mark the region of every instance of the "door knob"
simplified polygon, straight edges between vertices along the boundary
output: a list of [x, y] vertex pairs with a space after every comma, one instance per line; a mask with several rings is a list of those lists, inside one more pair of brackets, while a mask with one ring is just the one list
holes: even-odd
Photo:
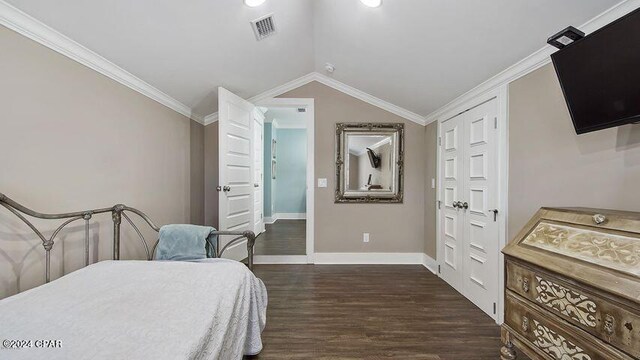
[[254, 182], [254, 187], [257, 188], [259, 187], [259, 184], [255, 183]]
[[466, 202], [465, 202], [461, 204], [461, 207], [465, 209], [465, 210], [469, 208], [469, 204]]
[[223, 189], [224, 193], [225, 192], [231, 191], [231, 187], [229, 186], [224, 186]]
[[453, 201], [452, 206], [455, 208], [460, 208], [460, 202], [457, 201]]
[[217, 186], [216, 189], [218, 192], [222, 191], [222, 187], [221, 186]]

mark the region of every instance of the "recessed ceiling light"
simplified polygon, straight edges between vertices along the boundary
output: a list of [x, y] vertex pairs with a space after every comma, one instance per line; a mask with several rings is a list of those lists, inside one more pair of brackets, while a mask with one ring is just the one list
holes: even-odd
[[256, 7], [264, 3], [267, 0], [244, 0], [245, 5], [246, 5], [250, 7]]
[[372, 8], [381, 6], [382, 0], [360, 0], [363, 4], [369, 7], [373, 7]]

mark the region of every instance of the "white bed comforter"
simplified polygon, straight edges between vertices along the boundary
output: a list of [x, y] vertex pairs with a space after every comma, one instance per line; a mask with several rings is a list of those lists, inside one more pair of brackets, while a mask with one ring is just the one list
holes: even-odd
[[[225, 359], [241, 359], [243, 354], [250, 355], [257, 354], [262, 348], [261, 333], [265, 325], [267, 300], [266, 287], [243, 264], [230, 260], [215, 259], [200, 263], [148, 261], [104, 261], [74, 272], [50, 283], [0, 301], [0, 340], [32, 340], [32, 346], [14, 350], [0, 347], [0, 359]], [[37, 340], [59, 340], [60, 347], [42, 348], [44, 343]]]

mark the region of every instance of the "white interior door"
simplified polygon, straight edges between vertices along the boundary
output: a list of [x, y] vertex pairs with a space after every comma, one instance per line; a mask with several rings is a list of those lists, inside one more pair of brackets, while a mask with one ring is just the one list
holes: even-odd
[[[221, 230], [236, 231], [254, 230], [254, 210], [253, 151], [254, 135], [253, 130], [254, 122], [253, 117], [255, 106], [225, 89], [220, 87], [218, 91], [219, 101], [219, 187], [220, 194], [219, 205], [219, 226]], [[245, 259], [248, 255], [245, 241], [230, 248], [225, 252], [224, 257], [239, 260]], [[225, 246], [232, 238], [226, 236], [220, 243], [221, 248]]]
[[253, 170], [254, 174], [254, 231], [256, 235], [265, 231], [263, 215], [263, 208], [264, 196], [263, 192], [264, 186], [264, 157], [263, 159], [264, 141], [263, 137], [264, 129], [264, 115], [257, 109], [253, 112], [254, 130], [254, 166]]
[[469, 110], [443, 123], [442, 130], [441, 173], [443, 177], [441, 195], [443, 202], [441, 209], [441, 253], [443, 257], [441, 272], [443, 278], [485, 312], [495, 319], [499, 292], [499, 232], [498, 223], [493, 210], [497, 208], [498, 202], [497, 131], [495, 127], [498, 100], [494, 99]]
[[463, 146], [462, 133], [464, 129], [462, 116], [458, 116], [443, 122], [441, 129], [441, 174], [442, 178], [441, 187], [441, 205], [440, 228], [442, 233], [440, 242], [442, 258], [442, 264], [440, 270], [440, 276], [458, 291], [463, 293], [462, 278], [463, 256], [463, 213], [458, 206], [463, 188]]
[[497, 111], [497, 100], [494, 99], [470, 110], [464, 114], [464, 162], [465, 166], [464, 179], [463, 221], [464, 225], [464, 255], [465, 259], [464, 274], [465, 295], [484, 311], [495, 319], [499, 294], [498, 284], [499, 280], [499, 241], [498, 222], [494, 218], [493, 210], [497, 208], [498, 202], [497, 133], [495, 126]]

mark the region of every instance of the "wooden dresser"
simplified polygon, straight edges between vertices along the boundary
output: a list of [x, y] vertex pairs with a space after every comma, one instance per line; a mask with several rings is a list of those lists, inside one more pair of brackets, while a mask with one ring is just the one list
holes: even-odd
[[541, 208], [505, 249], [505, 314], [502, 329], [503, 346], [501, 353], [501, 360], [511, 360], [516, 358], [514, 346], [532, 359], [585, 360], [640, 359], [640, 213], [580, 208]]

